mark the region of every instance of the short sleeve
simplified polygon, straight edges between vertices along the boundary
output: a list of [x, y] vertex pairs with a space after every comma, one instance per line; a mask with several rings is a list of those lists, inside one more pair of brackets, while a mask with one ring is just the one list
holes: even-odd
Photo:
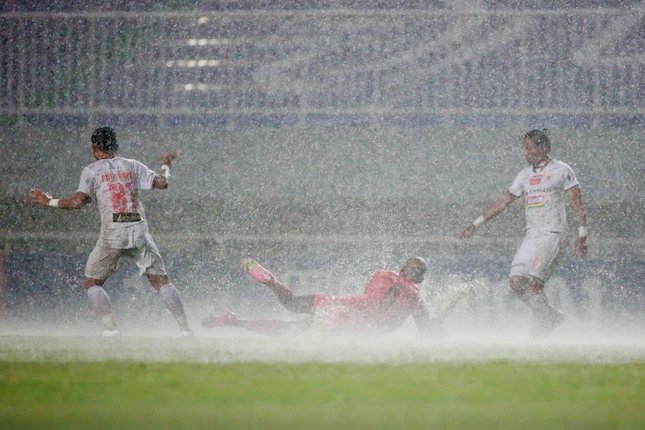
[[525, 171], [521, 171], [515, 178], [508, 190], [510, 193], [517, 197], [519, 197], [523, 194], [524, 172]]
[[565, 191], [578, 185], [579, 183], [572, 168], [564, 163], [564, 168], [562, 174], [562, 181], [563, 187]]
[[77, 192], [81, 192], [89, 196], [93, 195], [95, 188], [95, 180], [89, 167], [85, 167], [82, 171]]
[[140, 188], [144, 190], [151, 190], [154, 180], [157, 175], [155, 172], [142, 163], [138, 161], [134, 160], [134, 165], [136, 172], [137, 176], [139, 179], [139, 184]]

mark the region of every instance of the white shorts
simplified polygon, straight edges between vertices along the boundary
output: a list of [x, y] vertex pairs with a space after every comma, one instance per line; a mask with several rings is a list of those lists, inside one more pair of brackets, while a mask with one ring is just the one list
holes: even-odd
[[152, 275], [167, 276], [165, 265], [156, 245], [150, 238], [147, 243], [141, 247], [125, 249], [118, 249], [102, 246], [97, 244], [89, 255], [86, 265], [85, 272], [85, 277], [98, 280], [105, 280], [117, 270], [118, 270], [120, 261], [123, 257], [127, 257], [133, 260], [139, 268], [141, 275]]
[[511, 265], [510, 276], [535, 277], [545, 282], [550, 277], [566, 246], [566, 233], [562, 233], [546, 231], [540, 232], [528, 232], [515, 255]]

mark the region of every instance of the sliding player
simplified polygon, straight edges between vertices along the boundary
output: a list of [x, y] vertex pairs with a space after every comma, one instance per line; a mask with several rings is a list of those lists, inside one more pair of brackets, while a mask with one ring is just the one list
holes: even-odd
[[532, 130], [524, 135], [523, 142], [525, 157], [529, 165], [519, 173], [508, 190], [499, 197], [476, 219], [461, 232], [460, 239], [469, 238], [479, 225], [495, 217], [520, 196], [524, 195], [526, 218], [526, 235], [512, 262], [510, 274], [510, 287], [522, 301], [531, 308], [536, 325], [535, 335], [545, 335], [551, 332], [556, 326], [564, 321], [564, 316], [551, 306], [544, 291], [545, 283], [554, 269], [567, 243], [567, 226], [565, 195], [569, 197], [578, 226], [578, 234], [575, 244], [575, 252], [582, 257], [587, 255], [587, 238], [586, 211], [582, 199], [581, 187], [571, 167], [560, 161], [550, 158], [551, 142], [545, 131]]
[[309, 314], [311, 318], [299, 321], [255, 320], [241, 320], [229, 311], [221, 316], [213, 316], [202, 321], [205, 327], [226, 326], [236, 326], [263, 333], [278, 332], [296, 328], [312, 327], [328, 331], [353, 333], [363, 331], [385, 332], [400, 328], [408, 317], [412, 317], [418, 328], [424, 331], [434, 328], [434, 324], [429, 315], [418, 285], [423, 282], [427, 266], [426, 262], [420, 257], [411, 257], [405, 263], [399, 272], [389, 271], [380, 271], [374, 274], [366, 286], [363, 293], [352, 295], [340, 296], [316, 294], [310, 295], [295, 295], [288, 285], [280, 281], [270, 272], [252, 259], [242, 259], [242, 269], [259, 282], [270, 288], [285, 308], [296, 313]]
[[31, 191], [32, 201], [43, 206], [65, 209], [80, 209], [95, 199], [100, 213], [101, 225], [99, 238], [87, 261], [84, 284], [91, 304], [104, 326], [104, 336], [116, 336], [120, 333], [111, 308], [111, 301], [103, 287], [104, 282], [118, 269], [119, 261], [124, 257], [132, 259], [160, 295], [161, 299], [177, 321], [183, 336], [192, 336], [178, 291], [169, 280], [163, 260], [149, 232], [143, 206], [139, 198], [140, 190], [167, 189], [170, 166], [177, 156], [176, 152], [166, 152], [161, 155], [161, 174], [156, 173], [138, 161], [117, 156], [118, 146], [115, 133], [109, 126], [95, 129], [91, 137], [93, 156], [97, 160], [83, 169], [78, 190], [73, 196], [65, 199], [54, 199], [46, 192], [36, 189]]

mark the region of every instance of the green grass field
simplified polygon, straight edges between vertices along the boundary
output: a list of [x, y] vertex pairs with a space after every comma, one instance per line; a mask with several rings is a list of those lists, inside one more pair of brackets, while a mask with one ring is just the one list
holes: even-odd
[[0, 360], [0, 429], [353, 429], [642, 429], [645, 425], [645, 366], [641, 363], [605, 364], [548, 364], [499, 361], [479, 363], [354, 364], [209, 363], [108, 361], [92, 362], [29, 362]]

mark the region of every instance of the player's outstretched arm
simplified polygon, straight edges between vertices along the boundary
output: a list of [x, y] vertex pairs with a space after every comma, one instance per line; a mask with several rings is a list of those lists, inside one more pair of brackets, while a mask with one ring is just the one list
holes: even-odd
[[473, 235], [478, 226], [500, 214], [509, 205], [518, 197], [507, 191], [506, 191], [490, 204], [483, 213], [470, 224], [462, 230], [459, 236], [460, 239], [467, 239]]
[[64, 199], [55, 199], [48, 193], [38, 189], [32, 189], [30, 193], [32, 202], [39, 205], [47, 207], [54, 207], [64, 209], [80, 209], [92, 201], [90, 196], [82, 192], [78, 192], [71, 197]]
[[162, 153], [159, 157], [159, 161], [161, 164], [160, 173], [154, 180], [153, 184], [153, 188], [158, 189], [168, 189], [168, 179], [170, 176], [170, 168], [178, 156], [177, 151], [168, 151]]
[[582, 198], [582, 192], [579, 185], [568, 190], [567, 193], [571, 201], [574, 213], [574, 216], [578, 224], [578, 235], [574, 245], [574, 249], [577, 255], [583, 257], [588, 256], [587, 237], [588, 234], [586, 220], [586, 210]]

